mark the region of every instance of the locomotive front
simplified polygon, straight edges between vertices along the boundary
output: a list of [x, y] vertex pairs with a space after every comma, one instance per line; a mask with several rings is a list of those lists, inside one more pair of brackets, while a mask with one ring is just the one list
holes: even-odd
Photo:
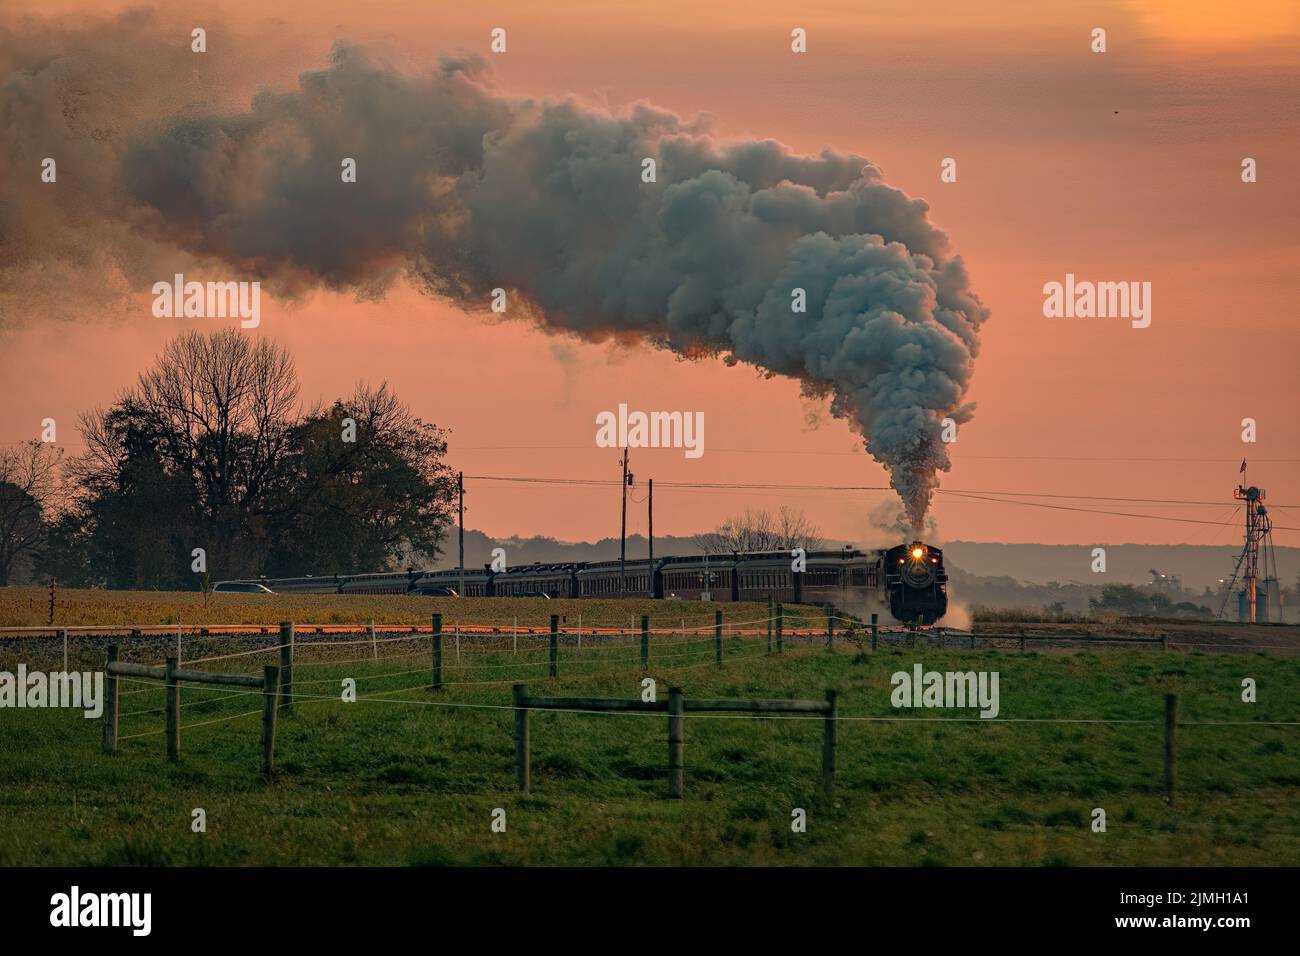
[[944, 567], [942, 551], [914, 540], [911, 545], [900, 545], [887, 551], [884, 561], [886, 583], [891, 614], [899, 621], [924, 625], [933, 624], [945, 614], [947, 609], [947, 576]]

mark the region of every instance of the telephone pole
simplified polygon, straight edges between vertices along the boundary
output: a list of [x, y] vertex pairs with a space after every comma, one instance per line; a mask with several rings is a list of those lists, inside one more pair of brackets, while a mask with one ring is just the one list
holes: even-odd
[[627, 489], [629, 485], [628, 462], [628, 450], [625, 446], [622, 462], [622, 510], [620, 542], [619, 589], [620, 596], [625, 593], [626, 524]]
[[653, 521], [653, 479], [649, 479], [648, 484], [648, 540], [649, 544], [648, 565], [648, 597], [653, 600], [655, 596], [654, 576]]
[[459, 594], [461, 598], [465, 596], [464, 536], [464, 513], [463, 490], [463, 472], [458, 472], [457, 481], [459, 518], [458, 522], [459, 550]]

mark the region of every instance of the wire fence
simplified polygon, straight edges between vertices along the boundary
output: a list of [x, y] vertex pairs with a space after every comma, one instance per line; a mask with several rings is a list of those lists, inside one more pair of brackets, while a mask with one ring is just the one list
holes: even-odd
[[[877, 644], [996, 650], [1010, 645], [1022, 650], [1081, 645], [1111, 650], [1122, 644], [1160, 646], [1161, 650], [1212, 649], [1224, 652], [1274, 651], [1300, 653], [1300, 640], [1207, 639], [1164, 632], [1144, 635], [1112, 633], [1089, 629], [1068, 631], [1041, 625], [991, 625], [975, 631], [946, 626], [910, 627], [831, 611], [816, 625], [778, 612], [762, 617], [722, 621], [725, 637], [761, 637], [778, 635], [782, 641], [801, 642], [822, 639]], [[186, 649], [232, 640], [275, 639], [277, 627], [264, 624], [230, 624], [226, 625], [139, 625], [0, 628], [0, 650], [5, 646], [4, 637], [63, 641], [64, 661], [70, 660], [70, 642], [77, 638], [95, 638], [98, 645], [114, 637], [175, 647], [177, 657], [190, 665], [255, 656], [276, 651], [280, 644], [187, 656]], [[433, 635], [433, 625], [408, 623], [306, 624], [295, 633], [299, 644], [325, 648], [350, 648], [371, 653], [353, 660], [377, 659], [381, 648], [412, 642]], [[544, 652], [550, 633], [547, 628], [500, 621], [449, 624], [442, 632], [468, 647], [493, 648], [496, 642], [510, 642], [513, 653]], [[611, 643], [638, 639], [643, 631], [632, 620], [627, 627], [602, 627], [565, 624], [557, 629], [561, 645]], [[681, 622], [657, 623], [644, 631], [653, 639], [712, 635], [717, 624]]]
[[[1166, 694], [1164, 714], [1128, 716], [1086, 716], [1077, 714], [969, 716], [958, 712], [939, 715], [870, 712], [872, 693], [853, 680], [848, 691], [827, 691], [828, 711], [818, 713], [786, 712], [782, 704], [807, 706], [810, 701], [702, 701], [704, 710], [644, 709], [635, 698], [603, 700], [523, 697], [523, 680], [540, 678], [544, 668], [554, 667], [554, 658], [519, 661], [506, 646], [479, 649], [472, 660], [445, 664], [451, 679], [436, 681], [430, 664], [410, 668], [382, 669], [384, 661], [425, 655], [427, 648], [403, 654], [300, 662], [322, 668], [311, 677], [293, 679], [291, 689], [269, 682], [275, 667], [267, 667], [268, 682], [261, 689], [185, 689], [184, 713], [194, 708], [197, 719], [181, 722], [180, 690], [169, 691], [166, 705], [156, 708], [148, 699], [120, 716], [133, 722], [129, 733], [115, 735], [115, 742], [135, 741], [146, 748], [152, 738], [166, 737], [169, 756], [176, 760], [181, 733], [231, 727], [252, 717], [263, 716], [263, 773], [271, 779], [276, 713], [295, 707], [339, 709], [361, 705], [365, 710], [415, 709], [435, 713], [513, 714], [516, 739], [516, 776], [526, 793], [530, 776], [526, 729], [520, 745], [520, 725], [527, 727], [526, 711], [540, 708], [577, 718], [630, 716], [669, 719], [667, 762], [631, 760], [626, 766], [604, 760], [601, 771], [642, 790], [650, 780], [668, 779], [670, 797], [683, 797], [682, 741], [688, 724], [706, 728], [710, 722], [739, 721], [795, 728], [789, 721], [822, 723], [822, 793], [829, 796], [835, 771], [836, 727], [928, 728], [932, 731], [985, 735], [1000, 727], [1018, 736], [1022, 728], [1076, 727], [1149, 734], [1157, 741], [1163, 731], [1164, 794], [1171, 807], [1176, 803], [1177, 753], [1174, 736], [1182, 730], [1223, 735], [1224, 741], [1240, 741], [1244, 732], [1252, 742], [1300, 729], [1300, 719], [1237, 720], [1177, 714], [1177, 697]], [[565, 658], [567, 680], [557, 687], [570, 688], [597, 680], [596, 686], [608, 687], [610, 679], [631, 673], [642, 679], [651, 674], [655, 685], [678, 680], [681, 673], [700, 668], [718, 669], [762, 662], [768, 677], [782, 675], [782, 653], [765, 636], [734, 636], [722, 642], [715, 626], [713, 639], [687, 630], [655, 646], [649, 662], [643, 654], [607, 653], [627, 644], [588, 644], [584, 652], [573, 646]], [[927, 736], [883, 737], [874, 733], [852, 739], [878, 751], [886, 739], [894, 749], [910, 748], [911, 759], [924, 761], [924, 752], [916, 750], [917, 739], [935, 739]], [[121, 675], [122, 694], [165, 693], [156, 680]], [[319, 643], [295, 644], [291, 639], [260, 649], [258, 653], [320, 652]], [[253, 663], [251, 653], [212, 656], [203, 663], [215, 667]], [[792, 660], [819, 660], [821, 648], [807, 645], [791, 648]], [[1208, 751], [1194, 742], [1194, 768], [1204, 774]], [[731, 704], [776, 705], [769, 712], [735, 712]], [[1149, 775], [1123, 788], [1144, 791], [1156, 789]], [[567, 746], [580, 748], [589, 734], [569, 732]], [[1220, 783], [1202, 780], [1199, 792], [1219, 793]], [[790, 745], [786, 734], [768, 737], [770, 747]], [[508, 684], [513, 686], [515, 698], [490, 699]], [[765, 674], [747, 669], [745, 678], [751, 685]], [[296, 749], [310, 739], [299, 732], [292, 740]], [[716, 769], [706, 769], [701, 779], [717, 780]], [[436, 627], [428, 638], [419, 639], [426, 645], [441, 635]], [[382, 721], [366, 733], [386, 732], [375, 728], [393, 725]], [[1214, 823], [1215, 832], [1230, 832], [1222, 824]], [[767, 760], [783, 765], [773, 751]], [[507, 725], [503, 722], [493, 725], [503, 734]], [[570, 672], [574, 664], [593, 665]], [[793, 770], [783, 767], [778, 772], [788, 776]], [[1291, 746], [1278, 743], [1278, 754]], [[729, 653], [717, 656], [724, 644]], [[344, 693], [328, 688], [343, 685]], [[249, 709], [256, 699], [262, 706]], [[444, 725], [443, 734], [456, 724]], [[176, 663], [168, 661], [169, 674]]]
[[[771, 615], [728, 622], [720, 612], [713, 623], [651, 627], [647, 617], [623, 627], [560, 627], [555, 615], [548, 629], [485, 624], [446, 626], [436, 616], [430, 625], [366, 624], [339, 633], [337, 625], [279, 626], [248, 625], [191, 640], [190, 648], [201, 655], [185, 659], [184, 630], [167, 631], [168, 643], [146, 642], [134, 647], [135, 655], [156, 668], [168, 661], [215, 674], [255, 676], [258, 667], [280, 661], [281, 704], [353, 703], [472, 710], [514, 710], [511, 704], [459, 699], [410, 699], [406, 696], [430, 691], [473, 692], [560, 674], [593, 680], [628, 671], [669, 679], [682, 672], [768, 658], [775, 666], [785, 654], [838, 645], [860, 652], [883, 650], [1028, 650], [1074, 641], [1092, 648], [1114, 642], [1168, 651], [1168, 639], [1117, 635], [1030, 633], [1023, 626], [1012, 633], [975, 633], [947, 628], [906, 628], [829, 612], [822, 628], [786, 628], [787, 618], [778, 606]], [[846, 724], [1110, 725], [1121, 726], [1161, 725], [1161, 718], [1115, 718], [1068, 715], [1033, 717], [840, 713], [831, 719]], [[197, 708], [202, 720], [179, 724], [177, 730], [217, 726], [263, 713], [255, 709], [222, 714], [264, 691], [186, 688], [184, 709]], [[168, 715], [169, 706], [139, 695], [164, 693], [156, 680], [121, 676], [117, 694], [132, 701], [116, 717], [134, 724]], [[1176, 726], [1276, 729], [1300, 727], [1300, 721], [1177, 720]], [[823, 720], [821, 716], [790, 714], [691, 713], [689, 720]], [[132, 728], [121, 741], [167, 734], [169, 729]], [[265, 646], [216, 651], [223, 642], [265, 640]], [[352, 679], [353, 696], [348, 700], [329, 686]], [[612, 712], [555, 706], [556, 712], [608, 715]], [[1177, 641], [1178, 648], [1222, 647], [1214, 642]], [[1250, 646], [1295, 651], [1293, 644]]]

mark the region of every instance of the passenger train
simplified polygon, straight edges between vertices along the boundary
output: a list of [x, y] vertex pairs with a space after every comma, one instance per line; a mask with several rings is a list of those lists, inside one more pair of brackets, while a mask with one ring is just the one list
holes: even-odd
[[943, 617], [947, 609], [947, 578], [941, 550], [918, 541], [883, 550], [807, 551], [802, 571], [795, 571], [790, 551], [658, 557], [652, 564], [645, 559], [618, 561], [520, 565], [503, 571], [480, 569], [402, 572], [219, 582], [213, 590], [291, 593], [429, 595], [480, 597], [535, 597], [593, 599], [644, 598], [720, 601], [767, 601], [831, 605], [858, 614], [882, 613], [902, 623], [929, 625]]

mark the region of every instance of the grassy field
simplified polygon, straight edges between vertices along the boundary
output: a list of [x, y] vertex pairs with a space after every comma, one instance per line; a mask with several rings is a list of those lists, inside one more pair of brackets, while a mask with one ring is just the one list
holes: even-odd
[[[633, 643], [563, 648], [559, 679], [547, 680], [542, 645], [446, 652], [446, 689], [427, 691], [428, 644], [385, 646], [381, 661], [298, 658], [295, 685], [304, 698], [280, 721], [276, 778], [268, 785], [257, 774], [258, 700], [217, 690], [184, 689], [182, 758], [175, 766], [165, 760], [161, 691], [148, 684], [124, 684], [121, 753], [99, 753], [100, 724], [71, 711], [0, 711], [0, 864], [513, 864], [1300, 865], [1300, 727], [1199, 723], [1203, 721], [1300, 721], [1300, 660], [1172, 654], [1056, 654], [839, 648], [830, 652], [809, 640], [769, 658], [760, 640], [732, 638], [723, 667], [711, 664], [712, 641], [679, 639], [654, 647], [649, 673], [663, 695], [670, 683], [695, 696], [818, 697], [835, 687], [843, 716], [970, 718], [973, 711], [896, 711], [889, 704], [890, 675], [917, 662], [938, 670], [997, 670], [1002, 677], [999, 720], [839, 721], [837, 792], [829, 803], [817, 796], [821, 720], [687, 715], [685, 800], [666, 799], [666, 720], [662, 715], [539, 713], [532, 715], [533, 794], [522, 798], [514, 789], [510, 682], [527, 679], [534, 693], [631, 698], [640, 692], [642, 675]], [[1162, 800], [1162, 694], [1180, 693], [1179, 750], [1180, 803], [1172, 809]], [[361, 700], [348, 705], [337, 697], [342, 677], [356, 677]], [[1259, 703], [1239, 701], [1244, 676], [1258, 681]], [[1041, 718], [1136, 720], [1143, 723], [1052, 723]], [[191, 833], [191, 810], [207, 811], [208, 832]], [[807, 833], [791, 832], [791, 810], [807, 810]], [[1091, 832], [1093, 807], [1107, 811], [1107, 832]], [[493, 809], [506, 810], [507, 832], [491, 832]], [[266, 659], [253, 655], [235, 660], [250, 673]]]
[[[688, 627], [713, 625], [715, 610], [720, 606], [730, 621], [767, 619], [767, 604], [747, 602], [721, 605], [695, 601], [601, 600], [549, 600], [538, 598], [451, 598], [392, 596], [271, 594], [211, 594], [207, 598], [200, 592], [164, 592], [69, 589], [56, 591], [55, 626], [126, 625], [274, 624], [288, 619], [300, 624], [428, 624], [433, 613], [442, 613], [445, 625], [511, 625], [516, 619], [521, 627], [548, 627], [550, 614], [560, 615], [564, 626], [576, 627], [580, 616], [584, 626], [625, 627], [649, 613], [658, 626], [677, 625], [684, 619]], [[49, 621], [49, 592], [38, 587], [0, 588], [0, 626], [45, 626]], [[824, 612], [812, 607], [792, 605], [785, 609], [790, 626], [824, 626]]]

